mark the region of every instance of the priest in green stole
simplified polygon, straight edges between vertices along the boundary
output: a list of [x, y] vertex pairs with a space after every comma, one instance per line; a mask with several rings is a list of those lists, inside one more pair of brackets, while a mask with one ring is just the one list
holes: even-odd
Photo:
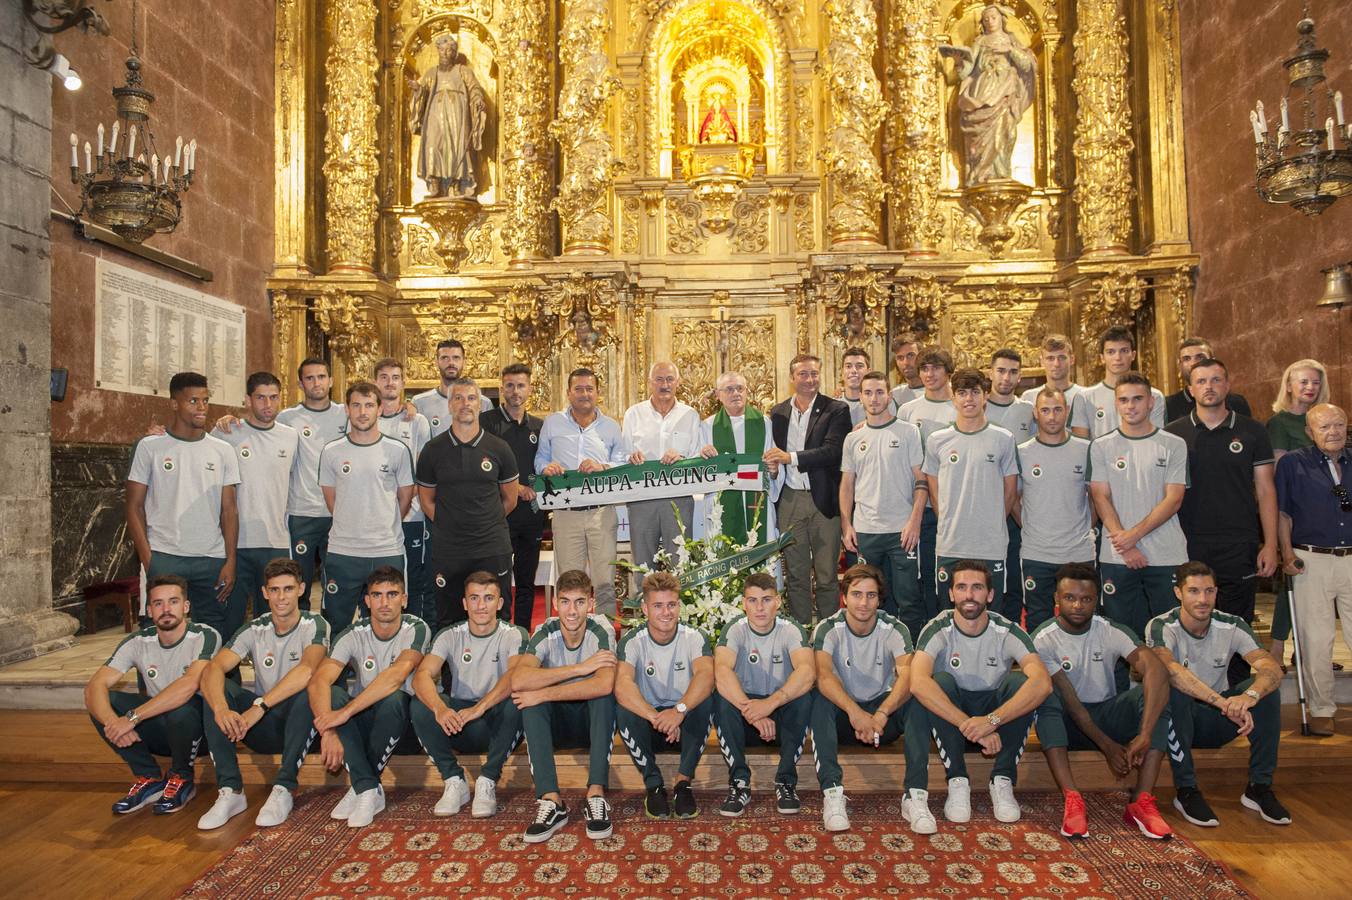
[[[707, 458], [724, 453], [748, 453], [759, 455], [772, 446], [768, 419], [756, 408], [748, 406], [748, 386], [745, 378], [739, 373], [727, 372], [717, 380], [717, 395], [722, 408], [702, 423], [702, 455]], [[725, 533], [739, 546], [746, 544], [750, 537], [756, 546], [778, 535], [774, 517], [774, 502], [782, 485], [782, 476], [778, 465], [770, 465], [770, 489], [764, 492], [724, 491], [719, 495], [722, 511], [721, 521], [712, 521], [712, 496], [706, 497], [702, 524], [708, 533]]]

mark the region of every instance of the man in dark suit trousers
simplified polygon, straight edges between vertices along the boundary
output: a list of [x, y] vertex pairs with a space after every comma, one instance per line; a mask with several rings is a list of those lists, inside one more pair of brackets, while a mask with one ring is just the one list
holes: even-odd
[[839, 607], [837, 564], [841, 546], [841, 525], [839, 515], [839, 493], [842, 447], [852, 426], [848, 405], [820, 394], [820, 358], [803, 353], [790, 362], [795, 395], [772, 408], [771, 423], [774, 446], [763, 454], [766, 462], [785, 466], [786, 482], [776, 507], [779, 530], [793, 529], [794, 539], [784, 550], [790, 613], [803, 625], [810, 625], [813, 615], [811, 572], [816, 574], [816, 615], [821, 620], [835, 613]]

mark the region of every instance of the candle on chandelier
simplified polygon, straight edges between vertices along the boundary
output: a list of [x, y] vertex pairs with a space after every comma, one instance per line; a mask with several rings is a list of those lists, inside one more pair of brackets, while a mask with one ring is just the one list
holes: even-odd
[[169, 183], [171, 176], [171, 162], [167, 154], [163, 161], [163, 179], [166, 184]]
[[189, 171], [194, 171], [196, 168], [196, 164], [195, 160], [197, 148], [197, 143], [195, 139], [192, 139], [188, 144], [188, 167]]
[[85, 141], [84, 145], [85, 167], [87, 172], [92, 173], [93, 171], [93, 163], [92, 148], [89, 141]]
[[153, 183], [159, 180], [159, 159], [158, 154], [152, 154], [150, 168], [150, 175], [152, 183]]
[[97, 129], [97, 156], [101, 158], [104, 154], [105, 132], [104, 124], [99, 123]]
[[71, 153], [71, 161], [70, 165], [73, 170], [77, 170], [79, 166], [78, 153], [78, 139], [76, 133], [71, 133], [70, 137]]
[[1265, 135], [1268, 131], [1268, 126], [1265, 115], [1265, 110], [1263, 102], [1259, 100], [1256, 105], [1258, 123], [1260, 127], [1260, 131]]
[[1335, 142], [1335, 136], [1336, 132], [1334, 126], [1334, 121], [1331, 117], [1326, 119], [1325, 126], [1327, 136], [1328, 150], [1333, 151], [1336, 149]]
[[133, 124], [129, 130], [127, 150], [127, 159], [136, 159], [135, 146], [137, 135], [137, 126]]
[[175, 152], [173, 162], [174, 167], [181, 169], [183, 142], [181, 136], [176, 138], [175, 145]]
[[1336, 124], [1340, 126], [1345, 124], [1344, 113], [1343, 96], [1340, 90], [1334, 93], [1334, 104], [1336, 120]]
[[1281, 130], [1289, 132], [1290, 130], [1288, 102], [1284, 96], [1280, 103], [1282, 125], [1281, 126]]
[[1261, 145], [1263, 141], [1263, 136], [1259, 121], [1258, 114], [1254, 111], [1250, 111], [1250, 119], [1254, 134], [1255, 143]]
[[120, 131], [120, 120], [115, 120], [112, 128], [110, 145], [109, 146], [109, 155], [114, 158], [116, 155]]

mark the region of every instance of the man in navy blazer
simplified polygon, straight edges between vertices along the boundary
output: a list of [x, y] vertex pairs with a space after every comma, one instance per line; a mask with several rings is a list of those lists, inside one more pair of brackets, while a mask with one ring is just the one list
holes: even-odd
[[821, 361], [816, 355], [800, 354], [790, 362], [795, 395], [775, 406], [771, 412], [771, 427], [774, 446], [764, 454], [764, 461], [784, 466], [786, 478], [776, 509], [780, 531], [793, 530], [793, 541], [784, 550], [790, 613], [805, 627], [813, 621], [812, 572], [816, 573], [816, 615], [819, 620], [834, 614], [839, 607], [837, 567], [841, 544], [839, 493], [843, 444], [852, 427], [848, 405], [819, 393]]

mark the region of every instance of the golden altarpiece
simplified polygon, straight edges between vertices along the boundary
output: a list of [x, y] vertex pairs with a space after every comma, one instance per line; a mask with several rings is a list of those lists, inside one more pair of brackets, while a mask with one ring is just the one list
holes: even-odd
[[[1134, 325], [1144, 371], [1171, 387], [1175, 344], [1187, 327], [1196, 259], [1188, 242], [1177, 0], [825, 0], [278, 0], [276, 51], [276, 258], [271, 287], [277, 369], [290, 372], [307, 353], [328, 356], [340, 384], [364, 376], [381, 355], [405, 358], [411, 387], [436, 384], [432, 347], [447, 335], [465, 342], [469, 372], [491, 391], [501, 366], [519, 359], [535, 366], [538, 409], [559, 408], [563, 373], [585, 363], [602, 373], [605, 405], [613, 415], [644, 394], [647, 363], [671, 358], [681, 366], [684, 398], [708, 412], [716, 376], [732, 368], [744, 373], [763, 408], [789, 392], [787, 363], [799, 350], [814, 349], [832, 374], [846, 345], [862, 345], [884, 369], [891, 335], [913, 329], [952, 349], [960, 363], [984, 364], [1000, 345], [1020, 349], [1033, 376], [1042, 335], [1063, 331], [1076, 343], [1080, 381], [1095, 379], [1096, 334], [1112, 321]], [[418, 87], [446, 56], [473, 74], [474, 150], [466, 195], [437, 197], [423, 177]]]

